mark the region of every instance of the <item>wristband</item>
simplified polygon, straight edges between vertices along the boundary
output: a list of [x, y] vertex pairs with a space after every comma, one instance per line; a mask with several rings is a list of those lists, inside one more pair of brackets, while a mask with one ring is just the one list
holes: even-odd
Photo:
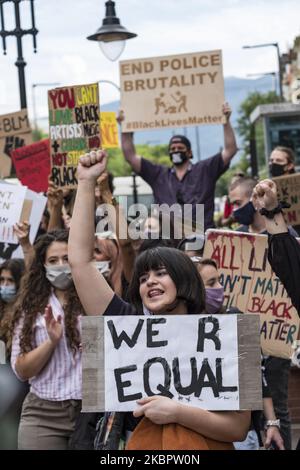
[[263, 208], [259, 210], [259, 213], [269, 219], [273, 219], [276, 214], [282, 212], [282, 209], [289, 208], [292, 206], [290, 204], [285, 202], [286, 201], [280, 201], [278, 204], [278, 206], [271, 210], [267, 210], [266, 208]]
[[265, 424], [266, 429], [267, 428], [273, 426], [278, 428], [279, 430], [280, 428], [280, 419], [277, 419], [273, 420], [267, 420]]

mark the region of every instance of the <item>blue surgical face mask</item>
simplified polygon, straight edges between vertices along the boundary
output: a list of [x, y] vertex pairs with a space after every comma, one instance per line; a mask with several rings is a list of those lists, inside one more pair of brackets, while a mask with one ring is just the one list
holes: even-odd
[[247, 225], [247, 226], [252, 224], [254, 220], [254, 216], [256, 212], [256, 211], [251, 201], [248, 202], [248, 203], [238, 209], [237, 209], [233, 211], [233, 215], [236, 221], [243, 225]]
[[16, 288], [16, 286], [4, 286], [4, 285], [0, 287], [0, 295], [3, 301], [7, 303], [11, 302], [15, 299], [17, 291]]

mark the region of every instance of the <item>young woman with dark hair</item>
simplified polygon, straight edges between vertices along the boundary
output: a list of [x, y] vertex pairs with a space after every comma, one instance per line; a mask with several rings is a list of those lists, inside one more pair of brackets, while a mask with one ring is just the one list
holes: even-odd
[[24, 260], [22, 259], [12, 259], [4, 262], [0, 267], [0, 339], [4, 340], [8, 357], [10, 356], [11, 344], [11, 326], [14, 303], [15, 303], [20, 286], [21, 279], [25, 269]]
[[4, 262], [0, 267], [0, 340], [5, 346], [6, 364], [2, 364], [0, 368], [0, 438], [0, 450], [13, 450], [17, 448], [17, 434], [23, 400], [28, 391], [27, 384], [20, 383], [11, 369], [9, 362], [11, 352], [12, 338], [12, 332], [11, 327], [14, 307], [20, 287], [21, 280], [25, 267], [23, 259], [12, 259]]
[[20, 295], [16, 305], [13, 322], [14, 331], [11, 362], [16, 375], [22, 380], [29, 380], [30, 391], [24, 402], [20, 421], [18, 445], [20, 449], [66, 449], [74, 428], [76, 418], [81, 408], [81, 382], [80, 317], [84, 312], [74, 286], [68, 261], [68, 231], [58, 230], [41, 236], [34, 246], [34, 257], [22, 284]]
[[[128, 304], [115, 295], [103, 276], [97, 270], [93, 261], [94, 231], [94, 207], [95, 187], [97, 179], [105, 170], [107, 157], [106, 153], [100, 150], [81, 157], [78, 168], [78, 187], [70, 232], [69, 251], [69, 259], [76, 288], [87, 315], [121, 315], [141, 313], [143, 306], [152, 314], [174, 314], [203, 313], [204, 303], [204, 288], [196, 268], [190, 259], [183, 254], [170, 248], [158, 248], [142, 254], [137, 261], [131, 285], [131, 295], [132, 303]], [[173, 423], [209, 440], [231, 443], [236, 440], [241, 440], [245, 437], [249, 424], [250, 412], [213, 412], [185, 405], [163, 396], [151, 396], [138, 401], [138, 407], [134, 413], [135, 417], [146, 417], [155, 425], [162, 426]], [[85, 230], [81, 230], [84, 222]]]

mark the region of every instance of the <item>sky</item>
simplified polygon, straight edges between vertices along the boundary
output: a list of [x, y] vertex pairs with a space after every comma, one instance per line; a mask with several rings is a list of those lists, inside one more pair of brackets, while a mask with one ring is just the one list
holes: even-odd
[[[300, 9], [299, 0], [122, 0], [116, 0], [116, 14], [127, 29], [138, 34], [136, 38], [128, 40], [124, 51], [119, 60], [123, 60], [222, 49], [224, 77], [233, 76], [246, 78], [248, 74], [260, 74], [277, 71], [278, 65], [275, 46], [256, 49], [242, 49], [242, 45], [249, 45], [278, 42], [281, 52], [286, 52], [292, 45], [295, 37], [300, 34]], [[34, 89], [34, 98], [37, 118], [41, 120], [47, 116], [47, 86], [41, 85], [47, 83], [63, 86], [88, 83], [100, 80], [109, 80], [119, 85], [119, 62], [110, 62], [102, 53], [98, 44], [87, 40], [87, 36], [94, 33], [101, 25], [105, 14], [105, 0], [35, 0], [35, 10], [36, 26], [39, 31], [37, 38], [37, 53], [33, 54], [32, 36], [25, 36], [23, 40], [23, 51], [26, 62], [26, 82], [28, 109], [31, 117], [33, 110], [32, 101], [33, 89], [32, 84], [39, 84]], [[7, 37], [7, 55], [3, 56], [0, 42], [0, 114], [18, 111], [20, 106], [17, 68], [14, 64], [17, 56], [15, 37]], [[100, 102], [104, 104], [119, 99], [119, 93], [112, 85], [100, 83]], [[14, 15], [12, 2], [8, 2], [4, 5], [5, 29], [14, 29]], [[29, 1], [25, 0], [21, 2], [21, 22], [23, 28], [30, 28]]]

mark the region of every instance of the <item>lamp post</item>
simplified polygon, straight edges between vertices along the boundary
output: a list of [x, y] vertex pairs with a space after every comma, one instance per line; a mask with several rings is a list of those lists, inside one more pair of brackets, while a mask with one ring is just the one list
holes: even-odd
[[34, 129], [37, 130], [37, 117], [36, 108], [35, 93], [35, 89], [38, 87], [52, 87], [59, 86], [59, 83], [55, 83], [33, 83], [32, 86], [32, 99], [33, 115]]
[[[136, 204], [138, 203], [138, 189], [137, 191], [138, 186], [136, 180], [137, 174], [134, 172], [131, 173], [132, 179], [132, 189], [133, 203]], [[120, 88], [117, 84], [110, 80], [99, 80], [98, 83], [104, 83], [109, 84], [115, 87], [118, 90], [119, 94], [121, 90]]]
[[125, 41], [128, 39], [133, 38], [138, 35], [129, 31], [123, 26], [121, 24], [119, 19], [116, 15], [115, 8], [115, 2], [110, 0], [105, 2], [106, 10], [105, 17], [102, 22], [102, 26], [93, 34], [87, 37], [88, 40], [97, 41], [99, 42], [99, 45], [103, 53], [109, 60], [113, 61], [117, 60], [122, 53], [125, 47]]
[[112, 81], [108, 80], [99, 80], [98, 83], [105, 83], [110, 84], [115, 87], [118, 90], [119, 94], [121, 90], [120, 88], [117, 84]]
[[[17, 60], [15, 64], [18, 68], [19, 83], [20, 95], [20, 99], [21, 109], [27, 108], [26, 90], [25, 77], [25, 69], [26, 63], [23, 58], [22, 39], [24, 35], [32, 34], [33, 38], [33, 46], [35, 54], [36, 52], [36, 36], [38, 32], [35, 26], [34, 5], [34, 0], [30, 0], [31, 17], [32, 27], [26, 30], [21, 28], [20, 8], [20, 4], [22, 0], [0, 0], [1, 27], [0, 36], [2, 37], [3, 49], [4, 55], [6, 55], [6, 37], [11, 36], [15, 36], [17, 40], [17, 49], [18, 53]], [[9, 31], [5, 29], [4, 10], [4, 4], [8, 2], [14, 2], [15, 22], [15, 29]]]
[[257, 77], [268, 76], [272, 76], [273, 78], [274, 91], [277, 95], [277, 82], [276, 78], [277, 74], [276, 72], [267, 72], [265, 73], [247, 74], [247, 77]]
[[282, 101], [283, 101], [283, 97], [282, 80], [281, 58], [280, 55], [279, 44], [277, 42], [275, 43], [269, 43], [253, 45], [249, 46], [250, 45], [243, 46], [244, 49], [256, 48], [267, 47], [271, 46], [276, 47], [277, 53], [278, 68], [279, 86], [279, 95]]

